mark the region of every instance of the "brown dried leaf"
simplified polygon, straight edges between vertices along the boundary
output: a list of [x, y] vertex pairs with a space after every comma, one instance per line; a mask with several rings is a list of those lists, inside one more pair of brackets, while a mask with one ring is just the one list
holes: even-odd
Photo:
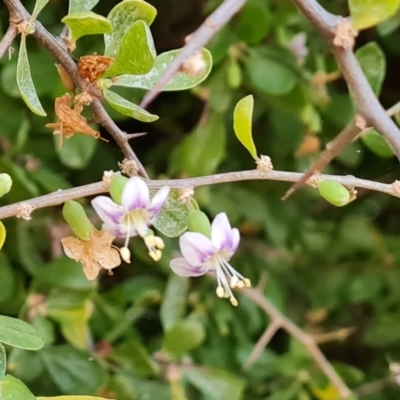
[[94, 230], [88, 241], [72, 237], [66, 237], [61, 240], [65, 254], [70, 258], [75, 260], [83, 265], [83, 271], [88, 280], [94, 280], [98, 275], [102, 268], [110, 270], [120, 265], [121, 262], [118, 250], [111, 245], [115, 237], [107, 232], [102, 230], [100, 231]]
[[113, 63], [113, 58], [110, 57], [100, 56], [96, 54], [80, 57], [78, 65], [78, 73], [88, 82], [93, 82], [97, 80], [109, 67]]

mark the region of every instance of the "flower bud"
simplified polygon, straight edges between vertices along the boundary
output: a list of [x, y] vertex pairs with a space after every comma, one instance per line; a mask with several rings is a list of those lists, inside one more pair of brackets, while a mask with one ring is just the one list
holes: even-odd
[[76, 237], [84, 240], [88, 240], [93, 230], [93, 226], [86, 214], [82, 206], [78, 202], [74, 201], [67, 201], [64, 205], [62, 210], [63, 216], [66, 221], [74, 233]]
[[125, 177], [120, 175], [114, 175], [112, 178], [109, 188], [109, 191], [111, 196], [115, 203], [120, 204], [121, 204], [121, 199], [123, 190], [128, 180], [129, 179]]
[[1, 221], [0, 222], [0, 251], [1, 249], [2, 248], [5, 241], [6, 235], [6, 231], [5, 227]]
[[320, 183], [318, 187], [319, 193], [322, 197], [330, 203], [336, 206], [340, 207], [346, 205], [351, 201], [350, 197], [350, 193], [348, 189], [338, 182], [331, 180], [325, 180]]
[[188, 221], [188, 230], [193, 232], [197, 232], [201, 233], [210, 238], [211, 236], [211, 225], [207, 216], [205, 213], [199, 210], [193, 210], [189, 212]]
[[7, 174], [5, 173], [1, 173], [0, 176], [0, 197], [2, 197], [2, 196], [10, 191], [12, 185], [12, 181], [11, 177]]

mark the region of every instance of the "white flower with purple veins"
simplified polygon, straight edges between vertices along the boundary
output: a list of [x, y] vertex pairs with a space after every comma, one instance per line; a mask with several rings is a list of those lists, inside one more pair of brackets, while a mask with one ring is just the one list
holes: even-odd
[[121, 250], [121, 256], [128, 262], [130, 255], [128, 248], [129, 237], [140, 235], [144, 239], [145, 243], [149, 250], [149, 256], [157, 262], [161, 257], [164, 244], [161, 238], [154, 236], [149, 227], [154, 221], [155, 218], [160, 211], [169, 194], [170, 188], [166, 187], [161, 188], [150, 201], [149, 188], [143, 180], [137, 177], [131, 177], [124, 186], [121, 197], [121, 204], [115, 203], [111, 198], [104, 196], [99, 196], [92, 200], [92, 205], [98, 215], [103, 222], [103, 229], [115, 236], [122, 237], [127, 237], [124, 246]]
[[229, 261], [237, 249], [240, 239], [240, 235], [237, 228], [231, 228], [229, 221], [225, 213], [220, 213], [215, 218], [211, 226], [211, 239], [202, 233], [194, 232], [187, 232], [182, 235], [179, 242], [181, 252], [183, 256], [174, 259], [170, 261], [170, 268], [177, 274], [181, 276], [199, 276], [215, 270], [218, 284], [216, 292], [219, 297], [229, 297], [231, 304], [237, 307], [238, 303], [232, 292], [233, 288], [251, 287], [251, 283], [249, 279], [245, 278], [230, 265]]

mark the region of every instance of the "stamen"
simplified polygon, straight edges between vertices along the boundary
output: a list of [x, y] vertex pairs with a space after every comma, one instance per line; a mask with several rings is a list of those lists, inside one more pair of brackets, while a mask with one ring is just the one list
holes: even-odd
[[245, 287], [251, 287], [251, 283], [250, 279], [246, 278], [244, 280]]
[[219, 298], [224, 298], [225, 292], [224, 288], [222, 286], [218, 286], [216, 290], [216, 293]]
[[130, 249], [129, 251], [128, 247], [122, 247], [120, 250], [120, 255], [123, 261], [125, 261], [127, 263], [131, 263], [130, 256], [131, 256]]
[[232, 305], [236, 307], [238, 306], [238, 302], [235, 297], [230, 297], [230, 299], [229, 299]]
[[152, 250], [148, 253], [151, 258], [155, 261], [159, 261], [162, 257], [162, 253], [161, 250], [154, 250], [156, 249]]

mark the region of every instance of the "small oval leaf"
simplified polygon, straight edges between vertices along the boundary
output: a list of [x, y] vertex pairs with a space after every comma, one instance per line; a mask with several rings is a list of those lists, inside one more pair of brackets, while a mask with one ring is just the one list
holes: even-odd
[[34, 396], [24, 384], [23, 382], [16, 378], [10, 375], [6, 375], [0, 382], [0, 399], [3, 400], [36, 400], [35, 396]]
[[340, 207], [348, 204], [351, 200], [351, 196], [349, 191], [343, 185], [336, 181], [330, 180], [325, 180], [320, 183], [318, 187], [319, 193], [325, 200], [334, 205]]
[[119, 42], [114, 45], [107, 48], [104, 56], [113, 57], [114, 61], [104, 74], [105, 77], [115, 76], [125, 74], [129, 74], [140, 75], [148, 73], [153, 67], [156, 56], [156, 53], [152, 36], [149, 26], [143, 21], [137, 21], [130, 26]]
[[69, 38], [72, 43], [76, 42], [80, 37], [87, 35], [108, 33], [112, 32], [113, 28], [110, 22], [104, 17], [88, 10], [83, 12], [79, 12], [67, 15], [62, 20], [70, 29], [70, 34]]
[[0, 250], [1, 250], [4, 244], [6, 237], [6, 230], [4, 225], [0, 220]]
[[71, 14], [77, 12], [89, 11], [100, 1], [98, 0], [69, 0], [69, 9], [68, 14]]
[[30, 67], [27, 53], [26, 44], [26, 36], [22, 34], [18, 58], [17, 67], [17, 75], [16, 73], [17, 82], [22, 98], [31, 111], [38, 115], [43, 116], [47, 115], [44, 110], [37, 95], [36, 91], [31, 75]]
[[19, 348], [29, 350], [38, 350], [42, 348], [44, 344], [44, 340], [40, 337], [38, 335], [34, 327], [27, 323], [21, 320], [14, 318], [6, 316], [0, 316], [0, 341], [8, 345]]
[[[169, 65], [181, 50], [181, 48], [163, 53], [157, 56], [153, 68], [147, 74], [141, 75], [120, 75], [114, 85], [115, 86], [120, 86], [145, 89], [150, 90], [154, 87]], [[177, 72], [162, 90], [165, 91], [175, 91], [188, 89], [197, 85], [207, 78], [212, 68], [212, 55], [207, 49], [203, 48], [201, 51], [207, 67], [197, 75], [191, 75], [184, 72]]]
[[352, 25], [354, 29], [359, 30], [368, 28], [374, 26], [390, 17], [395, 13], [399, 6], [399, 0], [349, 0], [349, 7], [352, 20]]
[[371, 129], [361, 135], [361, 140], [366, 147], [378, 156], [386, 158], [392, 157], [395, 155], [391, 147], [387, 143], [383, 137], [375, 130]]
[[254, 99], [252, 95], [248, 95], [240, 100], [236, 105], [234, 111], [233, 120], [234, 120], [233, 124], [235, 133], [238, 139], [249, 152], [254, 159], [258, 159], [257, 152], [252, 136], [252, 117], [253, 111]]
[[38, 15], [41, 11], [46, 5], [49, 1], [50, 0], [36, 0], [33, 12], [32, 13], [31, 20], [35, 20], [36, 19]]
[[109, 105], [121, 114], [126, 115], [140, 121], [145, 122], [151, 122], [156, 121], [159, 117], [146, 111], [139, 106], [127, 100], [121, 96], [116, 93], [107, 89], [103, 91], [104, 97]]

